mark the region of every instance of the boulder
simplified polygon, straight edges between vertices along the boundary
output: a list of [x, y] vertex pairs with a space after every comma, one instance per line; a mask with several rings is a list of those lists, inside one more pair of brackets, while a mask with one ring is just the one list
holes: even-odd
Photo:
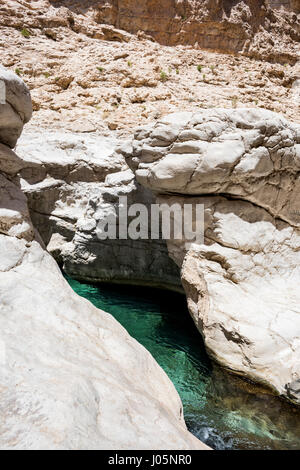
[[118, 234], [116, 239], [100, 240], [97, 234], [98, 223], [109, 213], [113, 211], [118, 215], [119, 198], [126, 195], [128, 204], [142, 203], [149, 207], [155, 200], [151, 192], [137, 183], [132, 172], [128, 167], [123, 156], [115, 151], [120, 142], [115, 139], [83, 134], [45, 132], [42, 137], [38, 132], [25, 132], [17, 144], [17, 151], [23, 167], [19, 171], [22, 189], [27, 196], [31, 217], [49, 251], [63, 267], [65, 272], [75, 278], [95, 282], [103, 281], [118, 282], [128, 282], [133, 284], [164, 287], [175, 290], [181, 290], [179, 269], [169, 257], [165, 240], [120, 240]]
[[131, 337], [112, 316], [96, 308], [89, 302], [75, 294], [64, 279], [55, 261], [35, 240], [28, 245], [25, 240], [0, 235], [0, 294], [2, 301], [0, 320], [0, 381], [1, 393], [0, 402], [1, 416], [0, 445], [1, 449], [165, 449], [202, 449], [207, 448], [186, 430], [180, 398], [171, 382], [149, 353]]
[[32, 113], [32, 105], [29, 90], [20, 78], [0, 65], [0, 142], [12, 148], [14, 147], [22, 131], [24, 124], [29, 121]]

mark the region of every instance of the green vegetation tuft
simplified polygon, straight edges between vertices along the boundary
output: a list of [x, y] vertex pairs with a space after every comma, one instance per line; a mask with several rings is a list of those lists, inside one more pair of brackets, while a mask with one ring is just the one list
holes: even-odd
[[160, 73], [160, 79], [162, 82], [166, 82], [168, 80], [168, 76], [166, 72], [162, 71]]
[[20, 31], [22, 35], [22, 36], [26, 38], [29, 38], [31, 34], [30, 33], [26, 28], [24, 28]]

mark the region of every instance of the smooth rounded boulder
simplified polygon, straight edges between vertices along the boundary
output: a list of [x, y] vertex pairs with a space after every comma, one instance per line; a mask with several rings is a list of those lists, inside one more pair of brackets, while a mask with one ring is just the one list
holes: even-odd
[[32, 113], [32, 104], [29, 90], [21, 78], [12, 72], [0, 65], [0, 142], [12, 148], [14, 148], [25, 124], [30, 120]]

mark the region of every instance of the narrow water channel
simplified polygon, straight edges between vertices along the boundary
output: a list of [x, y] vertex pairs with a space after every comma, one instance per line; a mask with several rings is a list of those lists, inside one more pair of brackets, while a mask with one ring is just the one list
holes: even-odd
[[300, 411], [281, 400], [272, 397], [247, 383], [224, 372], [212, 364], [206, 354], [200, 334], [196, 330], [187, 310], [185, 296], [176, 293], [146, 288], [111, 285], [93, 285], [83, 283], [67, 278], [74, 291], [89, 300], [97, 307], [112, 314], [127, 330], [131, 335], [148, 349], [173, 382], [183, 402], [185, 419], [190, 431], [214, 449], [300, 449]]

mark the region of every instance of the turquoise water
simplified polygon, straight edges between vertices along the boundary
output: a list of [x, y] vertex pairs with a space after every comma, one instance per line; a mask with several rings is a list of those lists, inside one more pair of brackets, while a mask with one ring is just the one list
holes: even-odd
[[91, 301], [95, 306], [112, 314], [127, 330], [135, 338], [149, 350], [173, 382], [183, 402], [185, 419], [189, 430], [203, 441], [215, 449], [300, 449], [300, 414], [298, 410], [282, 401], [272, 397], [247, 383], [224, 372], [212, 364], [206, 354], [201, 337], [197, 331], [187, 311], [185, 296], [176, 293], [138, 287], [86, 284], [67, 278], [74, 291]]

